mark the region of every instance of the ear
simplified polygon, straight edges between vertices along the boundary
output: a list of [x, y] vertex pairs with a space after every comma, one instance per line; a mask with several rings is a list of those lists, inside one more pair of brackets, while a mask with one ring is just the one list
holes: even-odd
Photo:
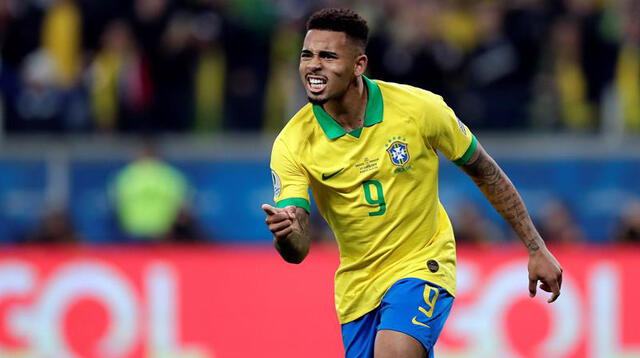
[[354, 69], [354, 75], [357, 77], [361, 76], [366, 70], [368, 62], [368, 59], [366, 55], [362, 54], [357, 57], [355, 62]]

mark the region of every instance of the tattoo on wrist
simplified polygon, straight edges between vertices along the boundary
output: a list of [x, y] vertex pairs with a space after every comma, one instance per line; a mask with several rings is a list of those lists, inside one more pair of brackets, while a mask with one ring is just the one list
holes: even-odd
[[538, 244], [539, 243], [536, 243], [534, 239], [531, 239], [526, 245], [527, 249], [531, 252], [535, 252], [539, 250], [540, 248]]

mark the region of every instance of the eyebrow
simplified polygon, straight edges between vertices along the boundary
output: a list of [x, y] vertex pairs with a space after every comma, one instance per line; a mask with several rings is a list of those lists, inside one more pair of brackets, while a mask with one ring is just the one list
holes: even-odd
[[[319, 51], [318, 55], [322, 57], [323, 56], [339, 57], [338, 56], [337, 52], [327, 51], [322, 50], [324, 51]], [[301, 54], [313, 54], [313, 52], [307, 49], [303, 49], [301, 52]]]

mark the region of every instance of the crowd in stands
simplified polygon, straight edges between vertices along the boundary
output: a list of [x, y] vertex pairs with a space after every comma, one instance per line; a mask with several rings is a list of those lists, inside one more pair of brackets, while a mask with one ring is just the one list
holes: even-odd
[[[370, 77], [413, 85], [439, 93], [473, 131], [581, 132], [594, 133], [615, 128], [626, 133], [640, 133], [640, 2], [633, 0], [319, 0], [0, 0], [0, 124], [5, 136], [38, 133], [67, 134], [147, 134], [168, 133], [276, 132], [306, 100], [298, 78], [298, 60], [307, 16], [322, 6], [352, 7], [367, 19], [372, 31], [368, 48]], [[154, 190], [144, 186], [137, 192], [128, 177], [126, 188], [111, 187], [114, 218], [125, 241], [193, 241], [203, 237], [188, 207], [189, 190], [181, 174], [147, 153], [122, 170], [121, 175], [165, 176], [174, 193], [162, 193], [167, 206], [163, 221], [172, 223], [141, 234], [139, 226], [154, 225], [135, 215], [140, 208], [127, 204]], [[451, 213], [459, 241], [481, 244], [506, 241], [512, 234], [487, 220], [471, 202]], [[565, 204], [553, 201], [534, 219], [546, 240], [559, 243], [581, 242], [585, 236]], [[23, 241], [35, 243], [50, 242], [70, 243], [83, 241], [66, 212], [54, 209]], [[619, 226], [611, 236], [622, 242], [640, 242], [640, 204], [632, 203], [621, 212]], [[316, 213], [313, 231], [317, 241], [331, 241], [333, 236]]]
[[475, 130], [558, 130], [594, 132], [605, 126], [618, 126], [628, 131], [640, 131], [640, 4], [633, 0], [386, 0], [364, 1], [249, 0], [0, 0], [0, 86], [4, 129], [10, 133], [57, 132], [115, 133], [248, 131], [277, 130], [305, 101], [297, 76], [297, 64], [306, 17], [313, 11], [324, 6], [353, 7], [368, 19], [372, 32], [368, 49], [370, 77], [411, 84], [442, 94], [463, 120]]

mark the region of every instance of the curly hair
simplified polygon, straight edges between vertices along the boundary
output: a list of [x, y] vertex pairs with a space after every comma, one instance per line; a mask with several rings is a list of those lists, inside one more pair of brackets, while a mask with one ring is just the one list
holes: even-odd
[[327, 8], [313, 13], [306, 24], [306, 30], [308, 31], [313, 29], [334, 31], [339, 32], [344, 32], [350, 38], [365, 49], [368, 41], [369, 29], [366, 21], [354, 11], [350, 9], [340, 8]]

